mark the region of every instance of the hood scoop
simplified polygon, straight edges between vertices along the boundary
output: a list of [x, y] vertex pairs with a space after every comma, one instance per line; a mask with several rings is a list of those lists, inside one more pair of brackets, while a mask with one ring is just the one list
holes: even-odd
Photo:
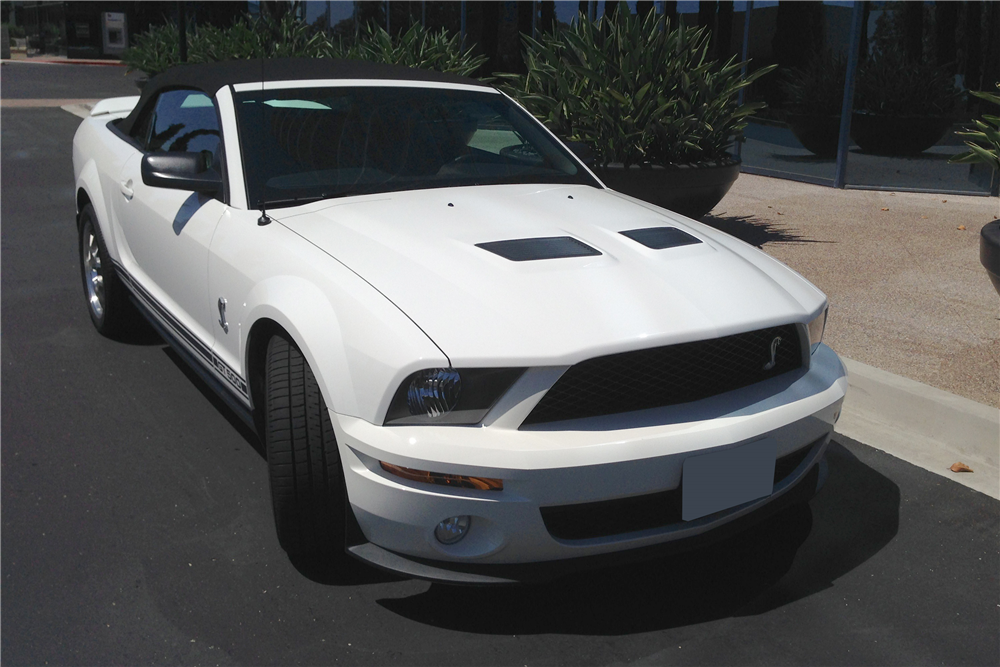
[[671, 227], [652, 227], [619, 232], [623, 235], [649, 248], [657, 250], [700, 243], [701, 240], [677, 228]]
[[572, 257], [594, 256], [601, 255], [600, 251], [574, 238], [566, 236], [554, 237], [529, 238], [490, 242], [476, 244], [476, 246], [509, 260], [517, 262]]

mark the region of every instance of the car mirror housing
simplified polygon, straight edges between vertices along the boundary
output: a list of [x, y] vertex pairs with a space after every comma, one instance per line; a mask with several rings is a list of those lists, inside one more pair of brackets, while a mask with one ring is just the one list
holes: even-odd
[[206, 167], [204, 154], [197, 152], [172, 152], [168, 153], [153, 153], [144, 155], [141, 164], [142, 181], [148, 186], [199, 192], [204, 193], [216, 193], [222, 189], [222, 179], [217, 171]]

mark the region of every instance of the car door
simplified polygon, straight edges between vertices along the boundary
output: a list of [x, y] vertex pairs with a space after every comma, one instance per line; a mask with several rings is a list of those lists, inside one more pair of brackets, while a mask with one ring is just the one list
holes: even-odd
[[207, 195], [188, 191], [149, 186], [143, 183], [141, 168], [143, 155], [158, 152], [201, 152], [209, 165], [221, 154], [218, 115], [213, 101], [202, 92], [191, 90], [172, 90], [161, 93], [135, 125], [132, 138], [139, 148], [125, 163], [119, 176], [119, 191], [114, 199], [122, 240], [121, 262], [136, 294], [170, 331], [205, 362], [210, 364], [213, 339], [214, 305], [209, 301], [207, 280], [209, 247], [219, 220], [227, 209], [221, 195]]

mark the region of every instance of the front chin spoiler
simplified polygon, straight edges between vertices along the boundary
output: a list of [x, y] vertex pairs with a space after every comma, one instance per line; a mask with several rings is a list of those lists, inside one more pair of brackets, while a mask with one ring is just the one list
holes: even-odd
[[439, 561], [398, 554], [366, 541], [346, 547], [346, 553], [369, 565], [402, 576], [453, 585], [482, 586], [544, 583], [570, 574], [659, 558], [711, 545], [745, 530], [793, 504], [809, 501], [819, 490], [826, 478], [826, 459], [821, 459], [788, 490], [756, 510], [731, 521], [715, 529], [687, 538], [629, 550], [583, 557], [533, 563], [493, 565]]

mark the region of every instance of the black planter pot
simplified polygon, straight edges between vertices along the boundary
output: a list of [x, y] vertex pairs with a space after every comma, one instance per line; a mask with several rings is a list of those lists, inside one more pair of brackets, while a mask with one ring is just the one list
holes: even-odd
[[829, 158], [836, 157], [838, 144], [840, 125], [840, 115], [824, 115], [787, 113], [787, 121], [793, 134], [800, 143], [809, 151], [820, 157]]
[[936, 144], [950, 127], [952, 121], [947, 117], [921, 116], [885, 116], [856, 111], [852, 116], [851, 137], [864, 152], [878, 155], [893, 156], [916, 155]]
[[741, 162], [735, 161], [731, 163], [706, 165], [632, 166], [626, 169], [621, 165], [609, 165], [605, 167], [592, 167], [593, 171], [609, 188], [695, 219], [700, 218], [711, 210], [725, 196], [739, 175]]
[[980, 261], [985, 268], [996, 291], [1000, 294], [1000, 218], [984, 226], [981, 232], [980, 243]]

